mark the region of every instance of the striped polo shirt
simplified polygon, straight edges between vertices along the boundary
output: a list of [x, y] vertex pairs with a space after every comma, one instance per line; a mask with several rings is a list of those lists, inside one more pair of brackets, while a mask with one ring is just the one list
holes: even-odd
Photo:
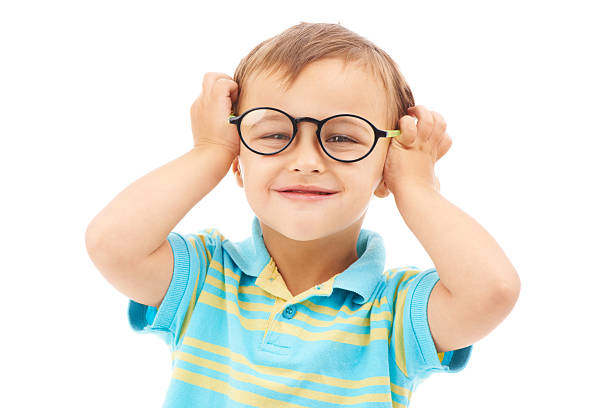
[[173, 277], [159, 309], [129, 300], [128, 319], [134, 331], [155, 333], [169, 345], [172, 358], [172, 374], [163, 407], [272, 407], [285, 408], [308, 407], [408, 407], [412, 393], [420, 382], [434, 372], [457, 372], [465, 367], [473, 346], [437, 354], [427, 320], [427, 300], [439, 276], [434, 268], [422, 271], [412, 266], [384, 270], [385, 254], [382, 236], [373, 231], [361, 229], [356, 246], [358, 259], [344, 271], [296, 296], [291, 295], [264, 244], [259, 219], [255, 216], [252, 223], [252, 236], [238, 243], [227, 239], [215, 227], [183, 235], [173, 231], [167, 237], [174, 255]]

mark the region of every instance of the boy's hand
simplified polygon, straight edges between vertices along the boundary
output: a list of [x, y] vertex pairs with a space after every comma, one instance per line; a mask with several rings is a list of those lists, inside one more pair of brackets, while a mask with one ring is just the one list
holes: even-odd
[[238, 92], [238, 85], [231, 77], [223, 73], [213, 72], [207, 72], [204, 76], [201, 93], [191, 106], [190, 116], [195, 149], [213, 146], [225, 149], [234, 157], [239, 154], [240, 140], [236, 127], [228, 122], [228, 117], [231, 113], [232, 103], [236, 99]]
[[[407, 109], [408, 115], [401, 116], [399, 123], [401, 135], [391, 139], [388, 149], [383, 174], [384, 183], [387, 189], [395, 195], [398, 189], [412, 184], [416, 184], [434, 189], [439, 192], [439, 182], [434, 170], [434, 164], [451, 148], [452, 142], [446, 131], [446, 124], [442, 116], [438, 113], [418, 105]], [[419, 120], [417, 124], [413, 115]], [[387, 191], [383, 196], [389, 195]]]

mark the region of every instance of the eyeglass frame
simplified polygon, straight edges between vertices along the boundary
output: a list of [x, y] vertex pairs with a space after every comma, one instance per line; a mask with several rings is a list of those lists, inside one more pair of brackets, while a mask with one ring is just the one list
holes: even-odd
[[[320, 120], [310, 117], [294, 117], [287, 113], [277, 108], [271, 107], [256, 107], [248, 110], [239, 115], [229, 115], [228, 122], [237, 126], [238, 133], [242, 142], [248, 149], [257, 154], [264, 155], [274, 155], [279, 153], [288, 148], [294, 140], [298, 130], [298, 124], [301, 122], [310, 122], [317, 125], [316, 133], [319, 144], [326, 155], [337, 161], [349, 163], [359, 161], [368, 156], [374, 149], [379, 138], [386, 137], [396, 137], [400, 136], [400, 130], [383, 130], [379, 129], [368, 120], [360, 116], [353, 114], [345, 113], [334, 115], [324, 119]], [[352, 160], [345, 160], [339, 159], [331, 155], [324, 147], [321, 139], [320, 132], [324, 124], [328, 121], [339, 116], [351, 116], [365, 121], [374, 130], [375, 140], [370, 150], [362, 157]], [[241, 123], [244, 116], [250, 112], [259, 109], [270, 109], [282, 113], [290, 119], [293, 125], [293, 133], [287, 145], [277, 152], [271, 153], [263, 153], [256, 151], [250, 147], [244, 140], [241, 133]]]

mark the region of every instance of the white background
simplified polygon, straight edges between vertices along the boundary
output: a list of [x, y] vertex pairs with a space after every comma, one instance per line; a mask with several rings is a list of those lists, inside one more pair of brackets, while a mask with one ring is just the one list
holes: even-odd
[[[133, 333], [127, 319], [128, 300], [104, 279], [89, 259], [85, 246], [85, 229], [94, 216], [123, 189], [138, 178], [187, 152], [192, 146], [189, 107], [198, 94], [205, 71], [224, 72], [231, 76], [241, 58], [260, 42], [301, 21], [340, 23], [384, 48], [399, 65], [418, 103], [443, 114], [454, 146], [436, 165], [443, 196], [476, 219], [499, 243], [521, 276], [522, 292], [513, 312], [489, 335], [476, 343], [466, 369], [456, 374], [434, 374], [413, 393], [412, 407], [605, 406], [609, 401], [610, 334], [610, 211], [611, 65], [609, 61], [611, 30], [604, 2], [527, 1], [493, 2], [489, 1], [414, 1], [214, 2], [103, 1], [2, 2], [0, 8], [0, 114], [2, 197], [2, 357], [3, 382], [0, 406], [161, 406], [172, 373], [169, 348], [156, 336]], [[213, 191], [198, 203], [174, 229], [184, 233], [214, 226], [235, 242], [248, 237], [253, 213], [230, 172]], [[387, 267], [410, 265], [433, 267], [431, 259], [401, 218], [391, 195], [384, 199], [373, 198], [364, 225], [385, 237]]]

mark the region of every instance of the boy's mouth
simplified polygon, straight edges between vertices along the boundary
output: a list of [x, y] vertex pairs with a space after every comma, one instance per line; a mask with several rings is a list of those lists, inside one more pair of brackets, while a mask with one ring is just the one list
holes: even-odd
[[301, 199], [320, 199], [328, 197], [333, 195], [337, 193], [337, 191], [317, 186], [295, 185], [297, 186], [288, 186], [275, 190], [282, 195], [288, 198]]
[[336, 195], [336, 193], [307, 192], [289, 191], [277, 191], [280, 195], [286, 198], [293, 200], [320, 201], [330, 199]]
[[311, 185], [312, 186], [300, 185], [293, 186], [289, 186], [278, 189], [275, 191], [282, 192], [287, 192], [313, 195], [311, 194], [328, 195], [334, 194], [338, 191], [336, 191], [322, 187]]
[[314, 191], [309, 191], [291, 190], [284, 190], [280, 192], [284, 192], [298, 193], [307, 194], [312, 194], [327, 195], [332, 194], [334, 193], [329, 193]]

